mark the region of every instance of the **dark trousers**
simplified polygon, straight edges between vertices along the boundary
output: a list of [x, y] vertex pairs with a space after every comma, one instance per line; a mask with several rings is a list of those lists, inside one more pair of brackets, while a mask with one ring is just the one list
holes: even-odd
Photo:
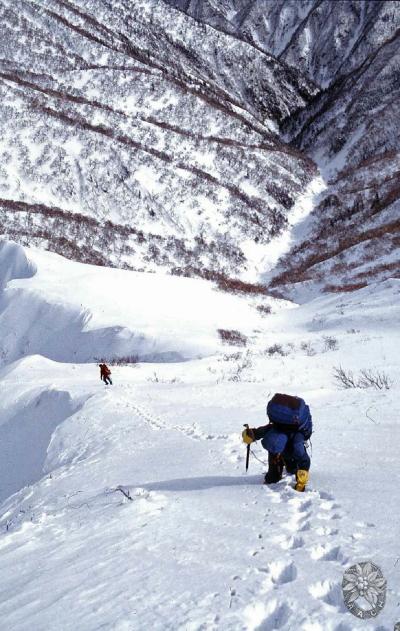
[[112, 385], [112, 381], [110, 376], [105, 376], [104, 375], [103, 380], [106, 385]]
[[273, 455], [281, 454], [291, 470], [303, 469], [308, 471], [310, 467], [310, 459], [304, 445], [305, 441], [304, 435], [300, 432], [280, 431], [272, 427], [265, 435], [261, 442], [264, 448]]

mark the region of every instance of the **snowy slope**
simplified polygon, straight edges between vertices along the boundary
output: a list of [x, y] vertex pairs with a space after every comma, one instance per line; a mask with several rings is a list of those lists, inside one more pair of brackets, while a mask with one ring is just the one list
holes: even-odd
[[[182, 363], [143, 364], [113, 368], [114, 386], [107, 388], [100, 382], [96, 365], [72, 363], [71, 349], [66, 345], [64, 364], [33, 354], [2, 368], [0, 375], [0, 428], [1, 496], [0, 573], [7, 578], [0, 586], [0, 618], [7, 631], [121, 630], [200, 630], [391, 631], [399, 617], [398, 546], [395, 534], [398, 527], [397, 445], [399, 438], [399, 280], [392, 280], [343, 296], [325, 296], [300, 307], [284, 308], [276, 300], [263, 332], [250, 347]], [[263, 465], [252, 457], [248, 475], [244, 471], [245, 450], [240, 438], [242, 424], [263, 425], [267, 397], [280, 390], [303, 395], [310, 404], [314, 421], [311, 480], [305, 495], [293, 491], [290, 477], [271, 487], [261, 485]], [[376, 621], [358, 621], [344, 609], [340, 586], [345, 568], [359, 560], [372, 560], [381, 567], [388, 582], [387, 605]], [[46, 297], [48, 310], [57, 299], [69, 303], [61, 288], [74, 287], [82, 298], [87, 287], [81, 265], [82, 285], [78, 290], [74, 266], [54, 256], [26, 251], [38, 269], [32, 277], [8, 282], [5, 293], [26, 292], [33, 306], [39, 297]], [[96, 324], [116, 324], [115, 301], [124, 303], [134, 274], [111, 271], [104, 269], [101, 278], [113, 275], [114, 293], [99, 306], [92, 292], [86, 298]], [[331, 371], [340, 364], [356, 373], [363, 368], [385, 371], [393, 382], [391, 390], [358, 389], [339, 390]], [[182, 324], [180, 342], [184, 346], [190, 333], [197, 344], [207, 310], [200, 309]], [[161, 302], [153, 336], [161, 341], [171, 305]], [[13, 276], [27, 276], [23, 255], [18, 249], [19, 271]], [[121, 327], [136, 314], [119, 313]], [[267, 455], [258, 444], [253, 451], [264, 462]], [[51, 268], [64, 284], [51, 285]], [[225, 315], [225, 304], [211, 306]], [[85, 274], [93, 279], [96, 270], [88, 267]], [[176, 279], [183, 289], [187, 280]]]
[[155, 274], [140, 273], [86, 265], [70, 261], [55, 254], [36, 250], [24, 250], [20, 245], [0, 241], [0, 289], [2, 285], [2, 276], [9, 281], [0, 295], [0, 322], [1, 332], [0, 351], [1, 363], [8, 363], [26, 355], [40, 354], [54, 360], [80, 362], [135, 357], [142, 361], [183, 360], [211, 354], [221, 348], [221, 340], [217, 330], [237, 330], [245, 336], [252, 336], [263, 327], [263, 317], [242, 298], [219, 291], [206, 281]]

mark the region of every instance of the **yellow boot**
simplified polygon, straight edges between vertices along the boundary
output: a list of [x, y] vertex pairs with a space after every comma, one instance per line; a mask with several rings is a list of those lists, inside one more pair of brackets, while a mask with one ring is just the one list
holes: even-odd
[[305, 470], [299, 469], [296, 474], [296, 481], [295, 490], [302, 492], [304, 491], [309, 478], [309, 472]]

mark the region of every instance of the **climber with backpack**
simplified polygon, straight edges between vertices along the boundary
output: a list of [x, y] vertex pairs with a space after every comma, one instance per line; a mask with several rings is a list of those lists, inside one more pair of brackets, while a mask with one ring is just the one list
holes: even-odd
[[265, 484], [277, 483], [282, 477], [284, 466], [288, 474], [295, 474], [296, 478], [295, 490], [304, 491], [309, 478], [310, 458], [305, 447], [305, 443], [312, 435], [312, 419], [309, 407], [300, 397], [276, 393], [268, 403], [267, 408], [268, 424], [257, 428], [246, 428], [242, 433], [242, 437], [249, 450], [251, 443], [261, 439], [261, 444], [268, 452], [268, 470], [265, 476]]
[[112, 385], [111, 375], [111, 371], [108, 366], [104, 363], [101, 363], [98, 365], [100, 369], [100, 378], [103, 382], [104, 380], [105, 385]]

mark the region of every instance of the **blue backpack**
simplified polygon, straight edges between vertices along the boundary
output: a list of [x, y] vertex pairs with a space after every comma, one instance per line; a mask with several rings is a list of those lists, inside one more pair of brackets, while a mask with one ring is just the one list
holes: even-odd
[[278, 393], [268, 402], [267, 409], [267, 415], [270, 421], [274, 424], [288, 430], [299, 431], [304, 434], [306, 440], [312, 435], [312, 419], [309, 407], [304, 400], [298, 397]]

